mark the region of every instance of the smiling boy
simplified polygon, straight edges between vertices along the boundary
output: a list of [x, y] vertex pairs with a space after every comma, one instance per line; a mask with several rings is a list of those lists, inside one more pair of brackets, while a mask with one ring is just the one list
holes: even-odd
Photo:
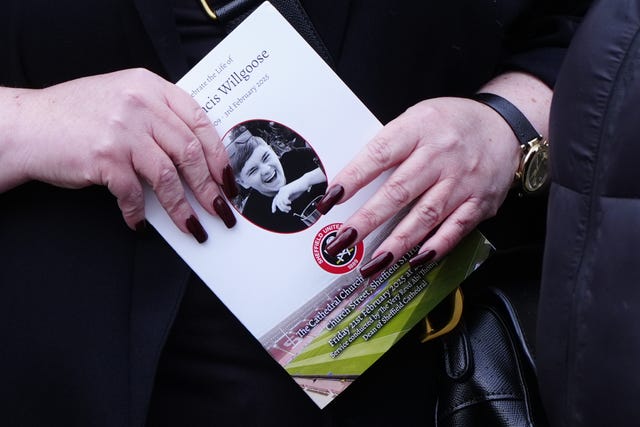
[[314, 215], [315, 203], [326, 191], [326, 177], [316, 153], [309, 147], [291, 149], [278, 157], [274, 150], [263, 138], [254, 135], [248, 130], [243, 130], [227, 147], [231, 164], [238, 184], [249, 192], [240, 212], [254, 224], [272, 231], [290, 233], [303, 230], [316, 221], [318, 216]]

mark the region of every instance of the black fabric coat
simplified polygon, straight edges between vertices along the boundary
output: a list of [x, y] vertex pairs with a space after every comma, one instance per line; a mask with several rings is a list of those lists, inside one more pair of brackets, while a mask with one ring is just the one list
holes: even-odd
[[640, 183], [637, 163], [640, 158], [640, 125], [638, 110], [640, 104], [640, 2], [629, 0], [612, 1], [602, 0], [596, 2], [577, 33], [558, 79], [552, 106], [550, 135], [553, 182], [550, 194], [547, 241], [540, 306], [538, 336], [538, 367], [545, 403], [554, 426], [573, 426], [636, 425], [640, 416], [638, 362], [640, 358], [640, 250]]
[[[0, 426], [139, 426], [145, 423], [158, 361], [177, 314], [187, 283], [194, 278], [185, 264], [153, 230], [141, 237], [126, 227], [114, 198], [102, 186], [70, 191], [32, 182], [0, 195]], [[551, 8], [571, 15], [570, 2], [467, 0], [436, 1], [310, 0], [302, 2], [332, 56], [335, 70], [384, 123], [417, 101], [438, 95], [468, 95], [503, 67], [531, 70], [551, 85], [575, 25], [570, 17], [553, 18], [544, 25], [530, 26], [523, 18]], [[133, 67], [146, 67], [174, 82], [194, 63], [183, 53], [170, 0], [57, 0], [5, 0], [0, 17], [0, 85], [38, 88], [79, 77]], [[298, 425], [295, 417], [305, 417], [308, 424], [324, 422], [317, 409], [214, 297], [205, 293], [202, 298], [212, 300], [217, 317], [207, 337], [219, 354], [210, 359], [216, 366], [208, 373], [216, 398], [204, 403], [223, 425]], [[429, 370], [419, 347], [411, 341], [402, 357], [393, 363], [384, 361], [350, 387], [333, 409], [345, 425], [366, 413], [369, 421], [395, 420], [400, 425], [423, 416], [430, 423]], [[499, 249], [541, 240], [541, 227], [522, 227], [520, 221], [506, 222], [511, 228], [488, 226], [489, 236]], [[520, 220], [529, 213], [541, 225], [541, 209], [516, 198], [503, 209]], [[400, 393], [408, 388], [424, 387], [426, 394]], [[388, 409], [373, 411], [382, 393]], [[216, 29], [222, 36], [228, 29], [222, 26]]]

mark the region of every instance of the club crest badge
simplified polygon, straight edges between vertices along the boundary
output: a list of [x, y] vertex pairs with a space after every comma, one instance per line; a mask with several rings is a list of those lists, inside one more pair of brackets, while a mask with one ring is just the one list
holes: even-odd
[[352, 247], [345, 249], [333, 257], [326, 252], [326, 248], [336, 236], [341, 223], [333, 223], [322, 228], [316, 235], [313, 242], [313, 256], [319, 266], [327, 272], [335, 274], [342, 274], [347, 273], [353, 270], [359, 265], [363, 258], [364, 254], [364, 245], [362, 241]]

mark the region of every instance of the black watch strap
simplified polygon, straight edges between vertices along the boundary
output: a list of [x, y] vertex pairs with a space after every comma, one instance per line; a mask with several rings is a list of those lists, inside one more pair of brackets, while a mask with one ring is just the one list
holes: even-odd
[[520, 110], [503, 97], [490, 93], [477, 93], [470, 98], [482, 103], [490, 107], [500, 114], [511, 128], [516, 136], [521, 145], [526, 145], [533, 140], [538, 139], [542, 137]]

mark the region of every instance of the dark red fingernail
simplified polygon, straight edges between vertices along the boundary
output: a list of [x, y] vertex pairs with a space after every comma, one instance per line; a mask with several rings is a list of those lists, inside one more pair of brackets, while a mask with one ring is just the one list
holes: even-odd
[[409, 260], [409, 264], [411, 268], [415, 268], [416, 267], [427, 263], [434, 259], [436, 255], [436, 251], [434, 250], [428, 250], [426, 251], [421, 253], [417, 255]]
[[329, 243], [325, 249], [325, 252], [331, 256], [335, 256], [343, 250], [352, 246], [357, 239], [357, 231], [351, 227], [347, 227], [339, 234], [337, 236], [334, 240]]
[[360, 272], [363, 278], [368, 278], [388, 267], [393, 259], [393, 254], [390, 252], [384, 252], [372, 259], [370, 261], [360, 268]]
[[214, 199], [213, 206], [215, 211], [225, 224], [227, 228], [232, 228], [236, 223], [236, 219], [231, 209], [222, 196], [218, 196]]
[[207, 232], [204, 229], [200, 222], [196, 217], [192, 215], [188, 218], [186, 222], [186, 226], [189, 231], [199, 243], [204, 243], [208, 238]]
[[317, 203], [316, 208], [323, 215], [327, 213], [341, 198], [344, 194], [344, 188], [340, 185], [332, 185], [327, 191], [322, 199]]
[[238, 195], [238, 190], [237, 185], [232, 167], [228, 164], [223, 170], [222, 178], [223, 180], [222, 187], [226, 197], [230, 200]]

